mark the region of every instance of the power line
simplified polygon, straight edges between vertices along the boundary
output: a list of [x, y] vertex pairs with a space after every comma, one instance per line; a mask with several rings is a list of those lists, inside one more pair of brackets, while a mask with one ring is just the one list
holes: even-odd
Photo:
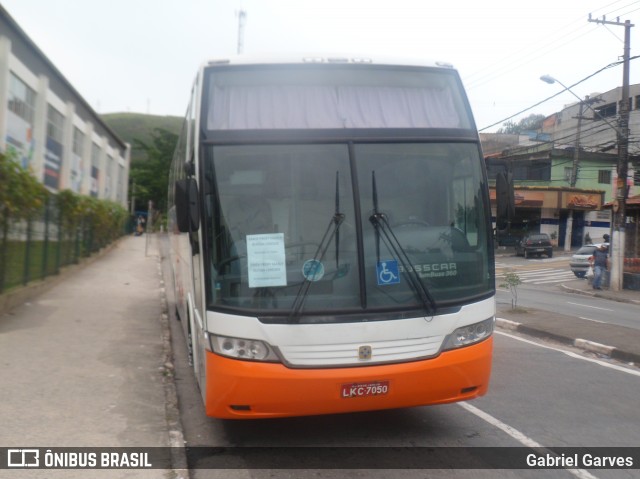
[[[623, 60], [611, 63], [582, 79], [571, 85], [566, 89], [564, 89], [551, 96], [532, 105], [510, 116], [483, 128], [479, 129], [480, 132], [497, 125], [501, 124], [534, 108], [558, 96], [568, 90], [582, 83], [600, 73], [605, 70], [612, 68], [619, 65], [623, 63]], [[629, 58], [632, 60], [640, 58], [640, 55]]]
[[[595, 33], [597, 30], [589, 28], [588, 24], [584, 23], [584, 14], [579, 17], [558, 30], [566, 33], [556, 36], [546, 43], [541, 46], [537, 44], [530, 47], [525, 47], [479, 70], [478, 72], [467, 75], [463, 79], [468, 90], [471, 90], [490, 81], [495, 78], [502, 76], [506, 73], [517, 69], [535, 59], [543, 57], [551, 51], [557, 51], [559, 47], [567, 45], [574, 42], [588, 34]], [[605, 11], [614, 5], [621, 3], [624, 0], [617, 0], [597, 10], [604, 11], [606, 16], [633, 6], [638, 2], [633, 2], [611, 11]], [[567, 30], [579, 23], [580, 26], [567, 32]], [[558, 43], [565, 38], [569, 39], [563, 43]], [[621, 15], [627, 15], [632, 12], [625, 12]], [[589, 30], [581, 34], [580, 32], [587, 29]], [[511, 60], [515, 57], [515, 61]], [[486, 71], [490, 72], [485, 74]]]
[[[553, 43], [550, 43], [544, 46], [545, 49], [541, 49], [537, 51], [537, 55], [534, 53], [528, 55], [524, 53], [527, 49], [521, 50], [506, 58], [510, 58], [514, 56], [519, 59], [502, 67], [494, 68], [488, 73], [478, 79], [466, 82], [469, 77], [464, 78], [468, 90], [472, 90], [477, 87], [485, 84], [497, 77], [501, 77], [506, 73], [516, 70], [536, 59], [543, 57], [548, 54], [551, 50], [556, 49], [560, 46], [566, 45], [588, 34], [592, 34], [594, 30], [590, 30], [562, 44], [558, 45], [558, 41], [563, 38], [572, 34], [574, 32], [571, 32], [560, 38]], [[553, 44], [556, 48], [551, 48]]]

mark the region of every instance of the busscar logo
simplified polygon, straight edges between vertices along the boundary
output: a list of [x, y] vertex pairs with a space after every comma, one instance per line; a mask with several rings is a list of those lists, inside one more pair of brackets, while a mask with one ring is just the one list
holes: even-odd
[[20, 468], [39, 467], [39, 457], [40, 451], [37, 449], [8, 449], [7, 454], [7, 466], [10, 468]]
[[367, 345], [363, 345], [365, 346], [360, 346], [358, 352], [358, 356], [360, 360], [367, 360], [371, 359], [372, 355], [372, 347]]

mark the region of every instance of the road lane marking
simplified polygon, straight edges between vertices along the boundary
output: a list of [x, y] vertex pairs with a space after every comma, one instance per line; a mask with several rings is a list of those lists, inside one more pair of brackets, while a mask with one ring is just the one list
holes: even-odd
[[525, 271], [520, 272], [519, 274], [523, 276], [529, 276], [542, 275], [552, 273], [566, 273], [566, 271], [565, 270], [561, 270], [554, 268], [547, 268], [543, 269], [540, 269]]
[[466, 402], [459, 402], [457, 404], [473, 414], [479, 417], [495, 427], [498, 428], [525, 446], [532, 448], [543, 448], [543, 446], [516, 429], [504, 423], [496, 418], [472, 405]]
[[616, 310], [604, 308], [587, 305], [578, 303], [568, 302], [567, 301], [568, 304], [585, 307], [599, 310], [611, 312], [613, 312]]
[[565, 280], [573, 276], [566, 273], [549, 273], [549, 274], [534, 276], [524, 276], [523, 282], [531, 282], [538, 281], [544, 279], [557, 279], [559, 278]]
[[636, 370], [613, 364], [608, 363], [597, 359], [586, 357], [580, 354], [545, 345], [507, 333], [499, 331], [493, 331], [497, 334], [504, 336], [526, 343], [542, 348], [560, 352], [572, 358], [594, 363], [599, 365], [605, 367], [629, 374], [640, 377], [640, 370]]
[[[574, 275], [572, 272], [565, 269], [551, 268], [536, 268], [538, 269], [524, 271], [520, 270], [515, 272], [524, 284], [540, 285], [557, 283], [569, 281], [575, 279]], [[503, 280], [505, 276], [504, 274], [499, 274], [495, 277], [499, 280]]]
[[565, 278], [553, 280], [551, 279], [544, 281], [539, 282], [537, 281], [533, 282], [529, 281], [525, 281], [525, 283], [531, 283], [535, 285], [545, 284], [552, 283], [566, 282], [568, 279], [572, 279], [569, 277], [563, 277]]
[[605, 324], [609, 324], [605, 321], [603, 321], [590, 318], [584, 317], [579, 317], [579, 319], [581, 319], [595, 322]]
[[[466, 402], [459, 402], [458, 405], [464, 409], [482, 419], [491, 425], [501, 430], [525, 446], [532, 448], [538, 448], [549, 452], [550, 454], [555, 455], [552, 451], [543, 446], [523, 433], [485, 412], [474, 406]], [[597, 479], [597, 477], [583, 469], [565, 469], [571, 474], [581, 479]]]

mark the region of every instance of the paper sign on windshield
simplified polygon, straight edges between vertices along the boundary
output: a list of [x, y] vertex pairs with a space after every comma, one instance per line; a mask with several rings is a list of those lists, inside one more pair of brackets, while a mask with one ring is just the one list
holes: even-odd
[[284, 233], [274, 233], [268, 234], [246, 235], [247, 247], [249, 287], [251, 288], [281, 286], [286, 286], [287, 282], [285, 258], [284, 237]]

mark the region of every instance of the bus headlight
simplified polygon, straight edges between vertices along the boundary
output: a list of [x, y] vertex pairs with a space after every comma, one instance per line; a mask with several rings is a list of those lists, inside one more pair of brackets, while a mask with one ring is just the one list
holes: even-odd
[[485, 339], [493, 333], [494, 325], [494, 318], [489, 318], [489, 319], [470, 325], [458, 328], [446, 339], [443, 350], [449, 350], [470, 345], [476, 343]]
[[212, 351], [220, 355], [238, 359], [257, 361], [274, 362], [279, 362], [279, 358], [268, 344], [262, 341], [257, 340], [219, 336], [212, 334], [208, 334]]

